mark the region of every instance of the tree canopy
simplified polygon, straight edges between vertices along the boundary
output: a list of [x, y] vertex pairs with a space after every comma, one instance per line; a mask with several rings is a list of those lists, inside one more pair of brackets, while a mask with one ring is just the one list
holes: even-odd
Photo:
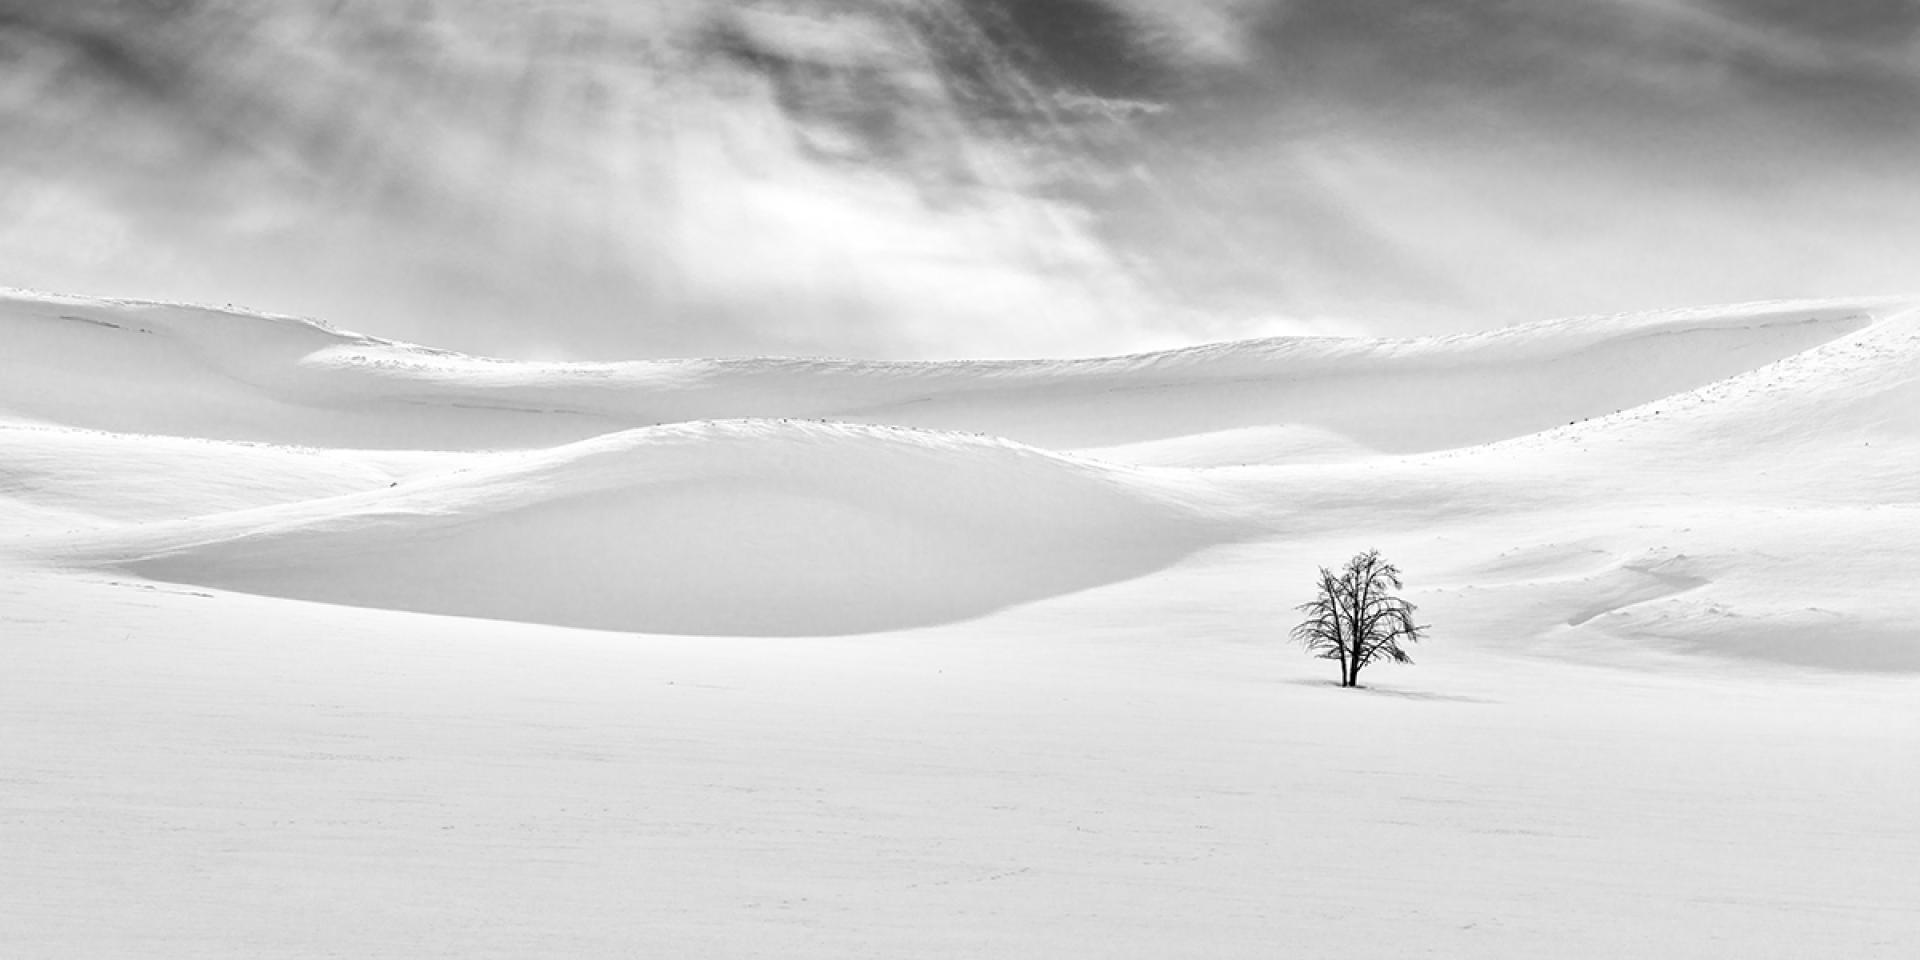
[[1320, 567], [1315, 599], [1296, 608], [1308, 617], [1291, 631], [1291, 636], [1319, 658], [1339, 661], [1342, 687], [1355, 687], [1361, 668], [1382, 658], [1401, 663], [1413, 662], [1401, 643], [1419, 642], [1428, 626], [1416, 624], [1413, 615], [1416, 606], [1393, 593], [1404, 588], [1398, 568], [1384, 560], [1377, 550], [1369, 550], [1351, 558], [1340, 572]]

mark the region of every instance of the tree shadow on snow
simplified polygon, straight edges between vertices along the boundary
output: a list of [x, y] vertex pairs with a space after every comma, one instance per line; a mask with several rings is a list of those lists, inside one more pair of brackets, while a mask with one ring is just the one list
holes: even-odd
[[[1420, 701], [1470, 703], [1479, 704], [1494, 704], [1500, 701], [1464, 695], [1363, 685], [1351, 689], [1361, 694]], [[1300, 686], [1342, 689], [1336, 680], [1292, 679], [1283, 682]]]

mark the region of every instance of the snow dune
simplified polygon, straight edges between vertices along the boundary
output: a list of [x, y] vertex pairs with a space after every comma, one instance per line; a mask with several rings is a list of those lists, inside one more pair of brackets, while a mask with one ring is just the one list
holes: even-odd
[[972, 617], [1009, 605], [1145, 574], [1211, 543], [1247, 537], [1258, 529], [1202, 478], [1107, 466], [986, 438], [862, 426], [763, 420], [706, 422], [622, 432], [537, 453], [497, 455], [467, 469], [368, 492], [194, 519], [117, 537], [88, 558], [158, 579], [328, 602], [628, 631], [693, 634], [821, 635], [897, 629]]
[[[1223, 544], [1267, 544], [1277, 566], [1313, 566], [1369, 542], [1393, 547], [1458, 595], [1435, 597], [1493, 648], [1573, 649], [1591, 641], [1855, 669], [1920, 670], [1920, 646], [1902, 638], [1917, 556], [1887, 543], [1915, 531], [1920, 312], [1895, 299], [1768, 304], [1562, 321], [1418, 342], [1283, 338], [1095, 360], [905, 363], [773, 359], [575, 364], [492, 361], [344, 333], [305, 321], [201, 308], [13, 293], [0, 300], [8, 351], [0, 359], [0, 503], [15, 503], [14, 541], [66, 564], [285, 598], [644, 633], [799, 636], [884, 631], [946, 623], [1144, 576]], [[1529, 576], [1480, 579], [1503, 549], [1588, 542], [1607, 573], [1569, 577], [1550, 559]], [[1800, 556], [1770, 535], [1818, 507], [1822, 528], [1797, 537], [1875, 544], [1876, 561], [1864, 567], [1843, 551]], [[1649, 571], [1679, 554], [1702, 566], [1680, 591]], [[1407, 534], [1445, 527], [1462, 533], [1436, 552]], [[1785, 582], [1809, 592], [1798, 606], [1768, 600]]]
[[16, 500], [16, 519], [46, 532], [183, 519], [379, 489], [417, 474], [454, 470], [474, 460], [473, 455], [395, 451], [354, 451], [118, 433], [36, 425], [0, 424], [0, 445], [7, 453], [0, 465], [0, 501]]
[[[1225, 455], [1284, 461], [1432, 451], [1516, 437], [1697, 388], [1859, 331], [1895, 304], [1885, 300], [1809, 302], [1555, 321], [1481, 334], [1405, 342], [1283, 337], [1124, 357], [1072, 360], [909, 363], [771, 359], [646, 361], [618, 363], [517, 363], [471, 357], [335, 331], [311, 322], [203, 308], [13, 293], [0, 296], [9, 351], [0, 358], [0, 413], [26, 421], [122, 432], [335, 447], [450, 450], [546, 446], [628, 428], [703, 419], [814, 418], [990, 434], [1052, 449], [1099, 448], [1110, 458], [1157, 459], [1144, 442], [1218, 435]], [[1172, 453], [1177, 465], [1206, 465], [1205, 442]]]
[[[928, 364], [777, 359], [534, 365], [472, 358], [233, 311], [9, 293], [0, 299], [0, 956], [984, 957], [1137, 956], [1809, 957], [1908, 960], [1920, 938], [1920, 837], [1907, 814], [1920, 771], [1920, 311], [1890, 299], [1773, 304], [1563, 321], [1436, 341], [1268, 340], [1105, 360]], [[1433, 634], [1411, 672], [1379, 668], [1352, 692], [1279, 639], [1315, 569], [1371, 545], [1401, 564]]]

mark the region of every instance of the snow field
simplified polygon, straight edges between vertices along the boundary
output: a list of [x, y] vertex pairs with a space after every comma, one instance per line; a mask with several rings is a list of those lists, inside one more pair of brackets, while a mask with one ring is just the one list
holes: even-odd
[[[1575, 320], [1433, 341], [1274, 340], [1104, 360], [926, 364], [764, 360], [529, 365], [471, 358], [238, 312], [13, 293], [0, 299], [0, 955], [42, 957], [831, 957], [1910, 957], [1920, 939], [1920, 837], [1906, 816], [1920, 771], [1920, 313], [1897, 300], [1806, 302]], [[1368, 546], [1397, 561], [1434, 632], [1413, 669], [1377, 667], [1349, 692], [1281, 639], [1314, 569]]]

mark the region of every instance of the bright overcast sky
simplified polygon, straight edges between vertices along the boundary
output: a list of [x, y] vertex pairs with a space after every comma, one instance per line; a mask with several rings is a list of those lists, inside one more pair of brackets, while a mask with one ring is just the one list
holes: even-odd
[[1273, 333], [1429, 334], [1583, 313], [1742, 300], [1920, 291], [1920, 3], [1904, 0], [614, 0], [0, 0], [0, 286], [223, 303], [312, 316], [367, 333], [507, 356], [587, 358], [774, 353], [922, 357], [1095, 353]]

